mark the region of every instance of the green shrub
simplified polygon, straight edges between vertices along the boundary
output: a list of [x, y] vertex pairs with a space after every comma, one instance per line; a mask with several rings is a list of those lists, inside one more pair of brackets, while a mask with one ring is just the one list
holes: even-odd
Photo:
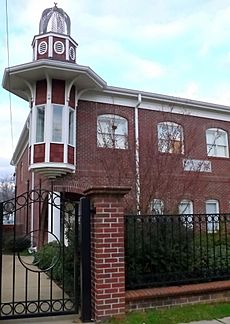
[[74, 232], [71, 228], [68, 234], [68, 246], [64, 246], [62, 241], [60, 245], [58, 242], [54, 241], [46, 244], [35, 254], [34, 263], [36, 265], [43, 270], [57, 282], [59, 286], [63, 287], [65, 291], [69, 294], [69, 296], [73, 295], [74, 287], [74, 274], [75, 270], [74, 265]]
[[192, 250], [192, 243], [193, 241], [192, 230], [184, 226], [180, 218], [175, 216], [171, 217], [157, 216], [155, 218], [146, 216], [142, 218], [138, 219], [134, 222], [128, 224], [126, 234], [127, 238], [126, 247], [126, 267], [127, 287], [149, 287], [153, 285], [159, 285], [163, 282], [173, 282], [186, 275], [190, 266], [190, 257]]
[[127, 288], [138, 288], [169, 285], [172, 284], [209, 281], [219, 279], [219, 280], [229, 278], [230, 274], [230, 238], [224, 228], [212, 233], [205, 232], [206, 228], [194, 227], [187, 223], [179, 216], [162, 216], [142, 216], [128, 219], [126, 233], [126, 278]]

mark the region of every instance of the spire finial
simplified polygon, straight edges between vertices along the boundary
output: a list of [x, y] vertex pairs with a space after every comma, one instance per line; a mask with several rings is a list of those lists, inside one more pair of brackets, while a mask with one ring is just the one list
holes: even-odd
[[54, 2], [55, 7], [57, 7], [57, 2]]

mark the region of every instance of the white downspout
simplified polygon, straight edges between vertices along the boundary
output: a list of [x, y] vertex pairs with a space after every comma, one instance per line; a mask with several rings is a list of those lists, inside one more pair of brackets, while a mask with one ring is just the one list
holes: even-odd
[[142, 101], [142, 99], [141, 94], [138, 94], [138, 99], [137, 103], [135, 107], [135, 161], [136, 183], [135, 182], [136, 190], [136, 205], [137, 213], [140, 214], [140, 167], [139, 165], [140, 161], [139, 142], [139, 122], [138, 109]]
[[[33, 233], [34, 229], [34, 205], [36, 204], [32, 204], [31, 213], [31, 223], [30, 225], [31, 229], [30, 227], [31, 235], [31, 247], [35, 246], [34, 245], [34, 237]], [[31, 185], [32, 194], [31, 196], [33, 202], [34, 200], [34, 193], [35, 177], [34, 173], [32, 170]]]

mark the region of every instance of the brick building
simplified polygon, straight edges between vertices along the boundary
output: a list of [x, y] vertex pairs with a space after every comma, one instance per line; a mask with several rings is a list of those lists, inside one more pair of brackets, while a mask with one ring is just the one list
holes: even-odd
[[[3, 78], [3, 87], [30, 103], [30, 113], [23, 129], [11, 162], [16, 168], [16, 181], [18, 194], [27, 191], [27, 179], [30, 184], [30, 189], [35, 189], [40, 181], [46, 189], [52, 181], [56, 192], [63, 192], [77, 200], [82, 196], [85, 189], [97, 185], [129, 186], [132, 188], [125, 200], [125, 207], [128, 212], [178, 213], [229, 212], [230, 196], [228, 185], [230, 180], [229, 148], [230, 118], [229, 107], [225, 106], [164, 95], [110, 86], [89, 67], [79, 65], [76, 61], [77, 51], [77, 43], [70, 37], [70, 20], [67, 14], [55, 6], [50, 11], [50, 15], [43, 13], [40, 21], [39, 34], [35, 36], [32, 44], [34, 61], [6, 69]], [[49, 18], [57, 15], [61, 17], [62, 24], [51, 24]]]

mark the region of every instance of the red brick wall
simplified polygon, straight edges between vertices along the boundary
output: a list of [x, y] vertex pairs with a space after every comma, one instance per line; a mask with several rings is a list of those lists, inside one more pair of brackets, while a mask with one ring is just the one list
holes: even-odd
[[53, 162], [63, 162], [64, 156], [63, 158], [64, 146], [63, 144], [55, 144], [51, 143], [50, 146], [50, 161]]
[[54, 37], [53, 40], [53, 44], [57, 41], [59, 41], [63, 43], [65, 47], [65, 49], [63, 53], [64, 54], [57, 54], [53, 49], [53, 59], [58, 60], [65, 60], [66, 56], [66, 48], [65, 39], [57, 37]]
[[[93, 185], [122, 185], [132, 183], [132, 178], [134, 162], [134, 126], [134, 117], [133, 110], [130, 108], [121, 106], [107, 105], [84, 101], [80, 101], [77, 110], [77, 140], [76, 173], [67, 175], [61, 179], [57, 179], [54, 183], [57, 191], [62, 191], [63, 190], [81, 193], [86, 189]], [[106, 113], [118, 114], [128, 119], [129, 137], [129, 148], [126, 150], [110, 149], [97, 147], [97, 116]]]
[[[156, 198], [164, 199], [166, 212], [176, 212], [178, 202], [185, 198], [193, 201], [195, 213], [205, 212], [205, 200], [214, 199], [219, 201], [221, 212], [229, 212], [230, 193], [228, 186], [230, 179], [230, 167], [229, 158], [207, 157], [205, 133], [206, 129], [212, 127], [218, 127], [230, 132], [230, 126], [228, 122], [190, 116], [139, 109], [139, 132], [141, 161], [140, 162], [142, 187], [142, 197], [141, 202], [143, 206], [148, 206], [149, 199]], [[56, 191], [63, 191], [81, 193], [91, 185], [130, 185], [134, 188], [135, 161], [134, 154], [134, 109], [129, 107], [83, 101], [79, 101], [77, 112], [77, 128], [76, 173], [67, 175], [54, 181]], [[128, 119], [128, 138], [129, 146], [127, 150], [110, 149], [97, 147], [97, 116], [106, 113], [118, 114]], [[157, 147], [157, 123], [162, 121], [173, 121], [183, 126], [184, 131], [185, 149], [184, 154], [171, 154], [159, 153]], [[211, 160], [212, 165], [212, 173], [189, 172], [183, 171], [182, 160], [186, 158]], [[128, 210], [132, 210], [134, 194], [133, 189], [126, 200]]]
[[[75, 52], [75, 57], [76, 55], [76, 46], [71, 42], [69, 42], [69, 48], [72, 47], [74, 48]], [[69, 61], [74, 63], [76, 61], [76, 57], [75, 60], [72, 60], [70, 56], [69, 57]]]
[[47, 84], [46, 80], [39, 80], [41, 81], [37, 81], [36, 86], [36, 96], [35, 103], [36, 105], [45, 104], [47, 99]]
[[[42, 54], [42, 55], [37, 52], [37, 59], [47, 59], [48, 57], [48, 47], [47, 45], [47, 49], [46, 53]], [[48, 37], [45, 37], [38, 40], [38, 47], [39, 45], [42, 41], [45, 41], [48, 45]]]
[[[194, 203], [194, 213], [205, 212], [205, 200], [210, 199], [215, 199], [219, 200], [221, 212], [229, 212], [229, 208], [230, 194], [227, 185], [230, 179], [229, 174], [229, 170], [230, 166], [228, 158], [207, 157], [206, 141], [206, 137], [205, 133], [207, 128], [221, 128], [225, 130], [230, 134], [230, 124], [227, 122], [196, 117], [168, 113], [149, 111], [140, 109], [139, 118], [140, 152], [141, 160], [140, 165], [142, 181], [144, 185], [143, 195], [142, 199], [148, 198], [148, 192], [155, 192], [155, 198], [165, 199], [166, 211], [176, 211], [176, 204], [183, 199], [191, 199]], [[184, 134], [185, 150], [184, 154], [167, 154], [158, 152], [157, 133], [157, 124], [163, 121], [172, 121], [181, 125], [184, 130]], [[183, 158], [189, 158], [201, 160], [209, 160], [212, 164], [212, 173], [196, 172], [189, 172], [183, 171], [182, 162]]]
[[52, 79], [52, 103], [64, 105], [65, 103], [65, 81], [61, 80]]
[[73, 108], [75, 108], [75, 86], [72, 86], [70, 93], [69, 106]]
[[74, 164], [74, 148], [72, 146], [68, 146], [68, 163], [73, 164]]
[[46, 161], [45, 160], [45, 145], [44, 143], [42, 144], [35, 144], [34, 147], [34, 163], [38, 163]]
[[91, 280], [92, 312], [93, 319], [97, 321], [107, 317], [118, 316], [125, 313], [125, 262], [124, 258], [125, 254], [124, 247], [124, 218], [123, 197], [130, 189], [117, 187], [117, 188], [102, 187], [100, 188], [93, 188], [85, 192], [91, 199], [92, 205], [95, 209], [95, 213], [91, 220], [91, 272], [92, 276]]
[[217, 281], [219, 282], [214, 282], [197, 284], [178, 286], [143, 289], [135, 290], [126, 292], [126, 311], [133, 311], [150, 309], [168, 308], [174, 306], [181, 306], [191, 304], [195, 304], [221, 302], [230, 302], [230, 286], [229, 281]]

